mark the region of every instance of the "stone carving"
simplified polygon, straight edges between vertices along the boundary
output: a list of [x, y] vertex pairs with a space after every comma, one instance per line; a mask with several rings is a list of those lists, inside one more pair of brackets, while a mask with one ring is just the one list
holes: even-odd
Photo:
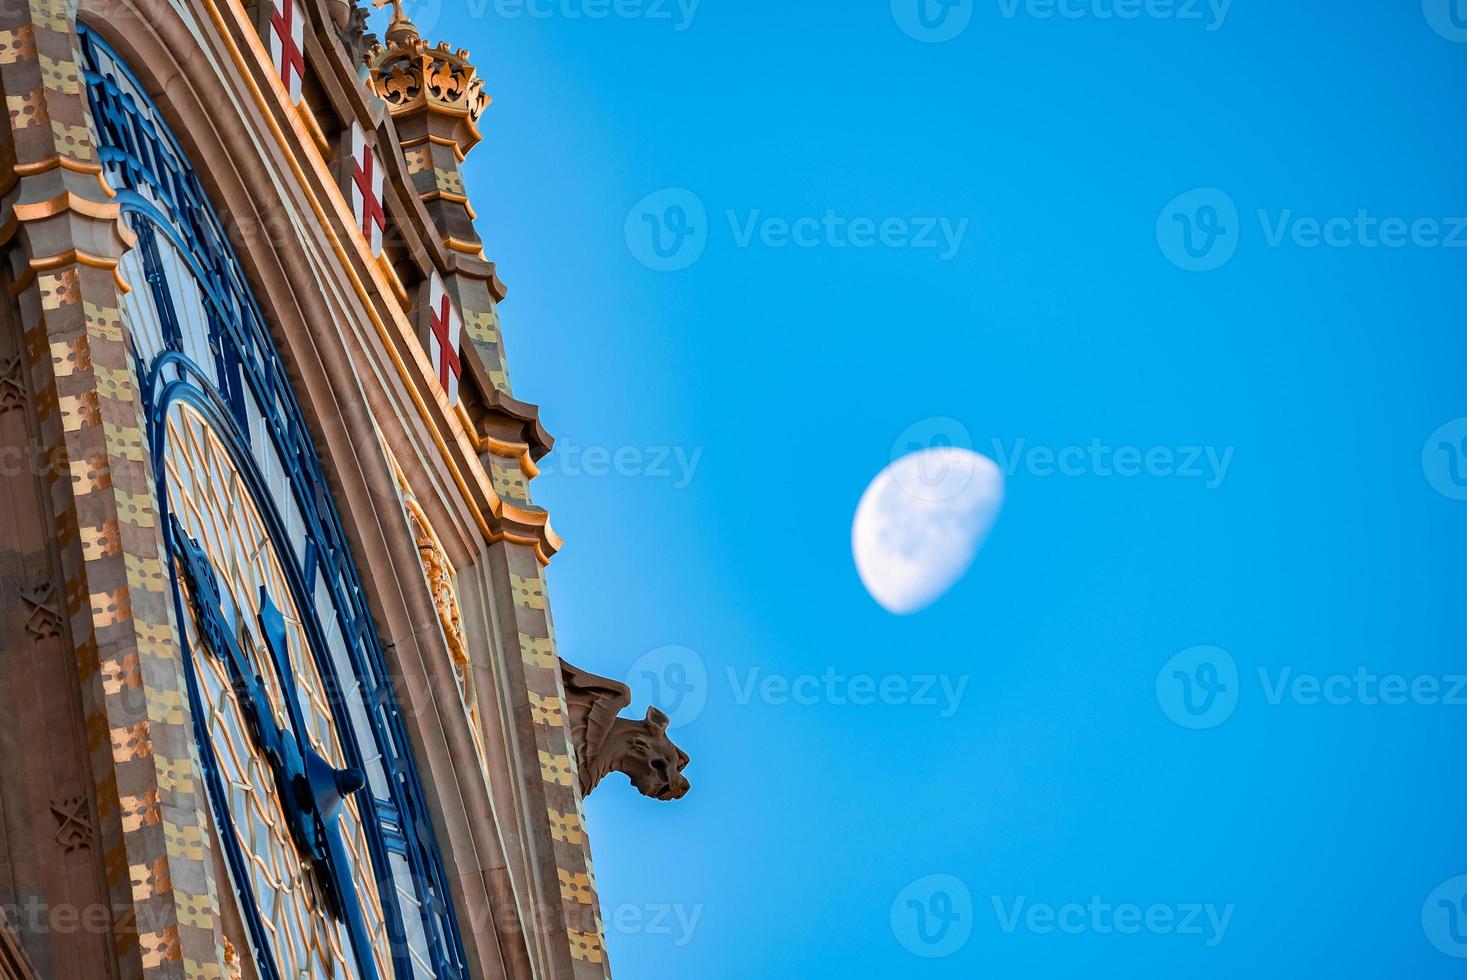
[[50, 807], [59, 824], [56, 836], [57, 843], [63, 847], [66, 853], [85, 847], [90, 847], [93, 837], [89, 816], [89, 807], [85, 796], [76, 796], [50, 801]]
[[242, 980], [243, 974], [241, 960], [236, 949], [230, 939], [224, 938], [224, 962], [228, 980]]
[[[468, 659], [464, 646], [461, 617], [454, 591], [451, 571], [446, 558], [435, 542], [423, 532], [419, 534], [417, 542], [424, 571], [429, 583], [437, 612], [449, 645], [451, 655], [456, 666], [462, 669], [467, 667]], [[422, 532], [422, 527], [415, 528]]]
[[664, 801], [680, 799], [690, 790], [690, 781], [682, 774], [691, 759], [668, 738], [669, 717], [653, 706], [642, 721], [618, 716], [631, 702], [631, 691], [625, 684], [584, 671], [562, 660], [561, 667], [572, 739], [575, 748], [582, 794], [588, 796], [607, 775], [616, 770], [627, 775], [635, 788], [644, 796]]
[[332, 18], [338, 29], [338, 33], [354, 67], [362, 70], [361, 78], [365, 81], [367, 76], [365, 70], [368, 55], [381, 41], [368, 30], [367, 22], [370, 12], [357, 3], [346, 0], [332, 0]]
[[491, 101], [466, 49], [454, 50], [446, 43], [433, 46], [423, 39], [416, 28], [398, 7], [386, 33], [385, 44], [378, 44], [368, 52], [367, 65], [373, 89], [386, 103], [390, 114], [395, 118], [427, 112], [447, 120], [454, 132], [453, 140], [464, 155], [482, 139], [477, 123]]
[[460, 610], [453, 580], [453, 569], [436, 538], [429, 529], [426, 518], [414, 500], [409, 499], [407, 503], [411, 526], [419, 551], [420, 561], [431, 592], [442, 630], [447, 643], [465, 708], [474, 724], [473, 728], [477, 739], [479, 714], [471, 664], [466, 648]]
[[51, 607], [53, 588], [49, 583], [43, 583], [32, 589], [20, 588], [20, 596], [31, 609], [25, 628], [38, 640], [59, 637], [61, 632], [61, 620], [59, 612]]
[[19, 354], [11, 358], [0, 360], [0, 415], [24, 404], [26, 392], [22, 375], [23, 359]]
[[417, 38], [408, 39], [404, 33], [389, 39], [410, 44], [386, 50], [374, 57], [379, 95], [397, 112], [411, 108], [421, 99], [436, 105], [452, 108], [462, 108], [476, 121], [490, 102], [473, 67], [467, 63], [467, 50], [452, 51], [446, 42], [435, 48]]

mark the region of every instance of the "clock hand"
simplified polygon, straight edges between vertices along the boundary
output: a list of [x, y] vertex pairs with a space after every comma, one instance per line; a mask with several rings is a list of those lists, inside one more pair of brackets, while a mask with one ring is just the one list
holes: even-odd
[[[366, 787], [366, 774], [354, 767], [338, 769], [321, 756], [309, 742], [298, 699], [288, 696], [293, 728], [296, 733], [295, 744], [287, 746], [293, 763], [292, 776], [299, 827], [332, 912], [346, 924], [362, 980], [377, 980], [377, 971], [371, 955], [371, 939], [367, 930], [358, 895], [348, 874], [352, 864], [340, 832], [340, 815], [346, 798]], [[283, 678], [293, 678], [283, 615], [262, 586], [259, 619], [278, 674]]]
[[280, 783], [287, 752], [286, 740], [270, 709], [262, 678], [252, 667], [223, 618], [223, 604], [213, 569], [205, 553], [183, 528], [177, 517], [172, 517], [173, 533], [184, 559], [182, 566], [197, 624], [205, 644], [224, 663], [246, 722]]
[[260, 621], [273, 664], [281, 681], [294, 732], [288, 733], [278, 725], [260, 674], [256, 673], [224, 619], [223, 604], [213, 567], [202, 549], [175, 517], [171, 518], [173, 536], [183, 557], [182, 570], [203, 642], [226, 666], [241, 712], [275, 778], [280, 799], [297, 845], [316, 872], [324, 899], [333, 916], [346, 923], [361, 980], [378, 980], [379, 975], [371, 953], [371, 942], [355, 889], [346, 875], [351, 863], [340, 834], [339, 817], [345, 798], [366, 786], [365, 774], [356, 768], [336, 769], [309, 745], [300, 705], [289, 689], [293, 684], [283, 616], [262, 587]]

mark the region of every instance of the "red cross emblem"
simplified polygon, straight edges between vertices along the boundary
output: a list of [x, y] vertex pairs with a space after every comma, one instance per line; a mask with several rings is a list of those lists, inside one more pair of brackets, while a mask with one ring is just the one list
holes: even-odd
[[435, 271], [431, 278], [429, 305], [429, 353], [438, 379], [448, 395], [450, 405], [457, 404], [459, 396], [459, 384], [463, 371], [460, 350], [462, 322], [439, 274]]
[[271, 47], [272, 59], [278, 74], [288, 93], [292, 104], [298, 104], [302, 97], [302, 85], [305, 66], [303, 51], [304, 47], [304, 23], [302, 14], [297, 5], [298, 0], [271, 0], [274, 12], [271, 18]]
[[356, 222], [368, 243], [374, 258], [382, 254], [386, 218], [383, 202], [384, 177], [373, 150], [367, 142], [365, 133], [359, 123], [353, 122], [352, 153], [353, 167], [351, 193]]

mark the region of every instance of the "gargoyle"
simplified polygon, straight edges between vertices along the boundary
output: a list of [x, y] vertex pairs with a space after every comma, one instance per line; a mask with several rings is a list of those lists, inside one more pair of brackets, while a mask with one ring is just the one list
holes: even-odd
[[644, 721], [617, 717], [631, 702], [631, 691], [625, 684], [586, 672], [562, 660], [561, 665], [572, 737], [575, 748], [583, 797], [590, 794], [607, 775], [614, 771], [624, 772], [641, 795], [664, 801], [680, 799], [691, 789], [683, 772], [690, 758], [668, 738], [669, 717], [657, 708], [649, 707]]

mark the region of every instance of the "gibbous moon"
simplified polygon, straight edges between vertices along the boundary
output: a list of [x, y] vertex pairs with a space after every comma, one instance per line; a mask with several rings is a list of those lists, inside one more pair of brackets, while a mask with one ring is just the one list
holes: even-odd
[[870, 485], [857, 508], [852, 535], [854, 559], [862, 581], [873, 598], [891, 613], [905, 615], [921, 611], [947, 593], [966, 574], [997, 518], [1004, 498], [1003, 474], [992, 460], [964, 448], [941, 447], [927, 449], [897, 460], [880, 473]]

